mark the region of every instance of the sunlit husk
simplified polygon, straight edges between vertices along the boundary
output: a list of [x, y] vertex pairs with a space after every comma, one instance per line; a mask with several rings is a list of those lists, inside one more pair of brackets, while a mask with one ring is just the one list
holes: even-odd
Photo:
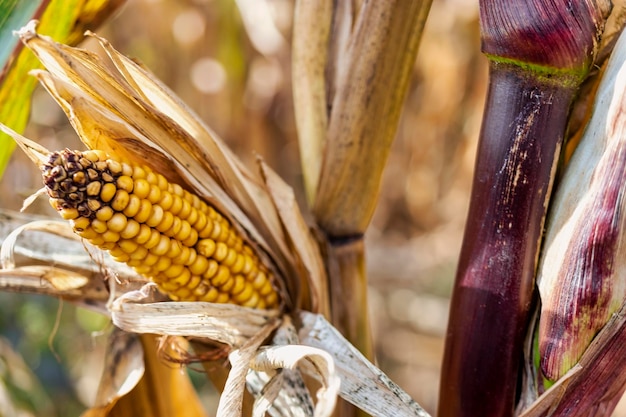
[[547, 378], [555, 380], [564, 375], [579, 359], [595, 335], [620, 307], [626, 298], [626, 202], [624, 197], [626, 180], [626, 67], [624, 66], [626, 38], [622, 36], [610, 61], [597, 95], [591, 120], [558, 188], [547, 225], [546, 240], [539, 267], [538, 282], [542, 303], [539, 331], [539, 345], [542, 371]]

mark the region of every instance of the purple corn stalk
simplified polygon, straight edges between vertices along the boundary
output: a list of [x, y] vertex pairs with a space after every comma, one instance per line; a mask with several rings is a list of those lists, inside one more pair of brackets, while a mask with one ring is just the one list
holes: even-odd
[[439, 408], [439, 417], [501, 417], [513, 415], [523, 343], [529, 319], [528, 314], [533, 299], [534, 277], [545, 216], [571, 103], [593, 60], [596, 46], [610, 8], [609, 1], [573, 1], [567, 2], [512, 0], [482, 0], [480, 4], [482, 48], [490, 61], [490, 82], [479, 143], [470, 206], [452, 300], [442, 374]]

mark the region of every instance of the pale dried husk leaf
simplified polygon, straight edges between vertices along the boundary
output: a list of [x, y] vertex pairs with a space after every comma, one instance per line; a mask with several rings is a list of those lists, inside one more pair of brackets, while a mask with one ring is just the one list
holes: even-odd
[[229, 355], [231, 367], [217, 410], [217, 417], [241, 416], [242, 412], [243, 397], [245, 388], [245, 378], [253, 358], [260, 347], [270, 335], [280, 324], [280, 320], [274, 320], [262, 328], [257, 334], [250, 338], [238, 349], [233, 350]]
[[329, 353], [334, 360], [336, 371], [341, 380], [340, 393], [341, 397], [373, 416], [389, 416], [389, 410], [393, 410], [395, 416], [413, 416], [426, 417], [430, 415], [424, 410], [404, 391], [392, 381], [379, 369], [370, 362], [353, 346], [327, 321], [322, 316], [301, 311], [300, 316], [302, 327], [299, 332], [300, 342], [305, 345], [321, 349]]
[[[272, 417], [313, 417], [317, 411], [328, 407], [326, 401], [315, 406], [309, 392], [299, 368], [284, 366], [280, 363], [270, 363], [269, 366], [257, 367], [256, 362], [259, 356], [252, 360], [251, 368], [246, 377], [246, 384], [250, 393], [256, 398], [253, 407], [253, 417], [263, 417], [267, 411]], [[295, 346], [302, 347], [299, 343], [297, 330], [288, 316], [283, 318], [281, 325], [276, 331], [272, 339], [272, 345], [269, 349], [279, 346]], [[336, 400], [337, 391], [330, 395], [330, 400], [334, 404]], [[316, 378], [315, 371], [312, 376]]]
[[136, 386], [143, 376], [145, 371], [144, 354], [138, 335], [127, 333], [120, 330], [114, 330], [108, 337], [108, 343], [104, 360], [105, 364], [96, 395], [95, 401], [92, 407], [80, 417], [106, 417], [110, 410], [120, 398], [127, 394]]
[[301, 361], [312, 368], [308, 373], [314, 370], [318, 373], [322, 383], [322, 387], [318, 391], [316, 396], [317, 400], [314, 413], [314, 417], [326, 417], [331, 415], [334, 409], [341, 382], [335, 370], [334, 363], [332, 356], [324, 350], [308, 346], [294, 345], [286, 345], [282, 346], [273, 346], [265, 348], [259, 351], [253, 360], [251, 366], [252, 369], [261, 372], [272, 373], [279, 369], [285, 369], [294, 370]]
[[157, 303], [151, 302], [144, 304], [146, 300], [151, 300], [149, 290], [143, 289], [124, 294], [113, 302], [110, 308], [113, 323], [118, 327], [128, 332], [139, 333], [149, 333], [174, 336], [187, 336], [210, 339], [238, 348], [245, 344], [247, 340], [259, 333], [267, 323], [277, 318], [280, 314], [275, 310], [265, 310], [248, 308], [230, 304], [220, 304], [201, 302], [165, 302]]

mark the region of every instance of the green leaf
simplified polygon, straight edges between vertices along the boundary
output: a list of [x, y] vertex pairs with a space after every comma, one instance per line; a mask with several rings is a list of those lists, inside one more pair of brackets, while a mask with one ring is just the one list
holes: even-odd
[[0, 0], [0, 64], [5, 68], [19, 42], [17, 38], [12, 34], [13, 30], [22, 26], [34, 17], [39, 7], [48, 3], [48, 0], [37, 1], [25, 0]]
[[[17, 30], [33, 19], [39, 20], [38, 32], [49, 36], [58, 41], [75, 43], [81, 40], [83, 31], [98, 24], [120, 6], [125, 0], [0, 0], [0, 65], [3, 69], [0, 75], [0, 122], [19, 132], [23, 131], [27, 123], [30, 111], [30, 99], [36, 83], [36, 79], [28, 74], [32, 69], [40, 67], [39, 62], [29, 50], [23, 48], [17, 37], [13, 35], [13, 31]], [[0, 177], [1, 179], [15, 146], [13, 140], [5, 134], [0, 134]]]

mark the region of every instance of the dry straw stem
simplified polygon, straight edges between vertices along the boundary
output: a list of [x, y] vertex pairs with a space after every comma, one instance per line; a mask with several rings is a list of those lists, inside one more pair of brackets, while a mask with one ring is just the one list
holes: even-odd
[[328, 121], [326, 92], [325, 73], [328, 57], [328, 45], [332, 19], [333, 1], [329, 0], [297, 0], [295, 9], [293, 26], [294, 30], [292, 44], [292, 62], [294, 106], [297, 127], [304, 186], [308, 202], [312, 204], [314, 200], [320, 172], [324, 141], [326, 136]]
[[[328, 127], [324, 144], [320, 175], [313, 207], [314, 213], [323, 230], [330, 236], [350, 236], [362, 234], [369, 224], [377, 202], [382, 172], [394, 137], [426, 16], [430, 6], [430, 1], [397, 1], [367, 2], [360, 7], [345, 49], [337, 51], [344, 58], [330, 61], [336, 68], [331, 67], [326, 70], [330, 74], [336, 74], [336, 78], [326, 78], [326, 90], [333, 93], [327, 97]], [[316, 95], [309, 99], [318, 104], [312, 110], [320, 109], [318, 97], [320, 93], [318, 89]], [[315, 85], [320, 85], [319, 78], [322, 74], [317, 71]], [[324, 120], [324, 115], [316, 115], [315, 120]], [[332, 30], [348, 29], [339, 25]], [[335, 2], [335, 7], [341, 4], [350, 2]]]

